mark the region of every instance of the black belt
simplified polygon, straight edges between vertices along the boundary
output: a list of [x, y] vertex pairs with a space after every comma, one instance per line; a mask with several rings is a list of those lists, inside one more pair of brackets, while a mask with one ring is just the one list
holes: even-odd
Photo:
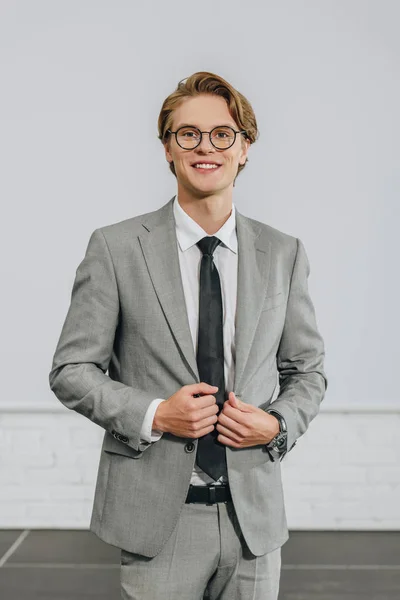
[[219, 502], [226, 502], [232, 499], [229, 486], [228, 484], [220, 484], [222, 485], [200, 486], [196, 486], [190, 485], [189, 491], [186, 499], [186, 503], [198, 503], [213, 504]]

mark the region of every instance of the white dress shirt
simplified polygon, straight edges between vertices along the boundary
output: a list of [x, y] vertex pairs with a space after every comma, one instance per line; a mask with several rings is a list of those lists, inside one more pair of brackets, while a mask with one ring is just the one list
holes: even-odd
[[[238, 257], [235, 210], [232, 202], [232, 210], [228, 219], [214, 235], [222, 241], [216, 248], [213, 257], [220, 277], [223, 311], [224, 376], [226, 391], [233, 391], [235, 360], [235, 326], [237, 283], [237, 261]], [[177, 194], [173, 206], [176, 228], [177, 243], [181, 274], [186, 306], [195, 354], [197, 354], [200, 267], [202, 256], [200, 248], [196, 245], [199, 240], [208, 235], [183, 209], [179, 204]], [[153, 419], [158, 406], [164, 399], [157, 398], [152, 401], [146, 413], [141, 430], [141, 442], [154, 443], [162, 437], [162, 432], [152, 429]], [[216, 482], [195, 464], [191, 479], [191, 485], [205, 485]], [[226, 481], [225, 477], [221, 476], [218, 483]]]

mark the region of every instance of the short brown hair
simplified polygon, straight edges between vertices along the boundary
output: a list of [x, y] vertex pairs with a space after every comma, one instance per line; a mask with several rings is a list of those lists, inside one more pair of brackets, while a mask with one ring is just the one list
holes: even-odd
[[[158, 137], [163, 144], [168, 142], [170, 134], [166, 131], [172, 127], [173, 115], [173, 111], [177, 108], [184, 98], [197, 96], [201, 94], [215, 94], [221, 96], [226, 100], [230, 114], [237, 124], [238, 128], [247, 132], [243, 135], [252, 145], [258, 138], [259, 134], [255, 114], [249, 101], [237, 90], [231, 86], [228, 82], [218, 75], [208, 72], [196, 72], [187, 78], [180, 81], [175, 90], [164, 101], [158, 119]], [[246, 158], [246, 163], [238, 166], [238, 171], [236, 177], [245, 166], [248, 161]], [[175, 168], [172, 161], [169, 166], [172, 173], [176, 176]]]

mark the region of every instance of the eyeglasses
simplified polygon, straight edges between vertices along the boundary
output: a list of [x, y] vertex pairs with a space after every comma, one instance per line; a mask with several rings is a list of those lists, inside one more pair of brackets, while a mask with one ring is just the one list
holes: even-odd
[[236, 131], [231, 126], [218, 126], [214, 128], [209, 132], [204, 131], [202, 132], [196, 127], [183, 126], [176, 131], [167, 130], [170, 134], [175, 134], [178, 145], [184, 149], [194, 149], [202, 142], [202, 134], [207, 133], [209, 134], [212, 145], [218, 149], [226, 149], [232, 146], [235, 142], [237, 133], [246, 133], [246, 130]]

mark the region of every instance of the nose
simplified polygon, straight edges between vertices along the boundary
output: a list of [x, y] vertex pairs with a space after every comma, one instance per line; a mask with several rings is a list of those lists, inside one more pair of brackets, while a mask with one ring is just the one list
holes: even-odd
[[215, 150], [215, 149], [211, 142], [209, 133], [202, 133], [202, 138], [200, 143], [196, 148], [196, 150], [204, 150], [202, 151], [209, 150]]

